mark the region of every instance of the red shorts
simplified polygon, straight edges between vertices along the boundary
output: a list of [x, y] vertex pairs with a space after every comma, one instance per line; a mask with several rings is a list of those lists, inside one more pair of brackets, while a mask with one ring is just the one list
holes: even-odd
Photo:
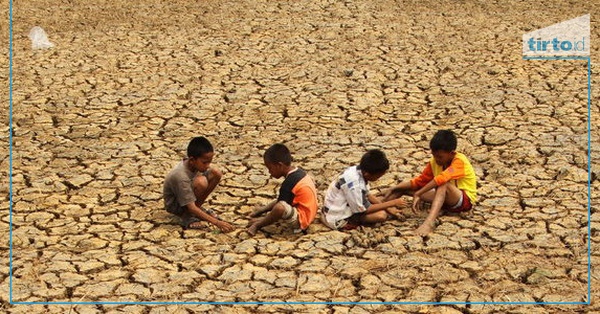
[[449, 212], [456, 213], [465, 212], [471, 210], [472, 206], [472, 205], [469, 198], [464, 190], [462, 190], [462, 200], [460, 204], [458, 205], [448, 205], [444, 204], [442, 208], [442, 210]]

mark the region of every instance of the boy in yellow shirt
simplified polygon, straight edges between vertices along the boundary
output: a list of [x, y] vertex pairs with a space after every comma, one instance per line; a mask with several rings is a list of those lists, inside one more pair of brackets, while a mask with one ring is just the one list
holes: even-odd
[[421, 174], [411, 180], [401, 182], [386, 193], [384, 200], [390, 200], [408, 194], [413, 196], [412, 209], [414, 213], [423, 209], [423, 203], [428, 202], [432, 204], [424, 222], [414, 231], [419, 235], [426, 235], [434, 230], [437, 217], [444, 211], [453, 212], [463, 212], [471, 210], [476, 201], [477, 186], [475, 172], [468, 158], [463, 154], [455, 151], [457, 146], [457, 140], [455, 134], [450, 130], [439, 130], [433, 137], [430, 142], [432, 157]]

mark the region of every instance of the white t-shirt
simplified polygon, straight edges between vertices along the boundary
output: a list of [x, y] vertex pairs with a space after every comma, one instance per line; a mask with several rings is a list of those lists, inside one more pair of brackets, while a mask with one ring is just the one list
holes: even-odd
[[371, 204], [368, 199], [369, 187], [368, 182], [366, 182], [358, 166], [353, 166], [348, 168], [337, 178], [331, 183], [326, 193], [324, 202], [324, 206], [321, 210], [322, 219], [330, 228], [337, 229], [346, 224], [348, 218], [355, 214], [365, 212]]

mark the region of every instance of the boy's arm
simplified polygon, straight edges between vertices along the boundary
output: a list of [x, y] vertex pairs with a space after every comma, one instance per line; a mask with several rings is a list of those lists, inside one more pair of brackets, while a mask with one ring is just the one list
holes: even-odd
[[392, 194], [402, 193], [400, 192], [405, 191], [416, 190], [424, 186], [434, 178], [433, 171], [431, 167], [431, 163], [428, 163], [420, 175], [410, 180], [402, 181], [397, 185], [389, 189], [385, 194], [384, 199], [388, 199]]
[[413, 194], [414, 199], [412, 208], [414, 212], [416, 212], [421, 202], [420, 197], [422, 195], [426, 192], [438, 186], [442, 185], [451, 180], [461, 178], [465, 176], [465, 167], [463, 162], [459, 159], [455, 158], [452, 162], [449, 167], [445, 169], [442, 173], [434, 177], [428, 182]]
[[416, 190], [423, 187], [424, 186], [428, 183], [434, 178], [433, 171], [431, 164], [431, 161], [430, 161], [422, 172], [418, 177], [416, 177], [409, 181], [410, 187], [411, 189]]
[[212, 216], [208, 214], [203, 210], [196, 206], [195, 203], [190, 203], [186, 205], [188, 212], [202, 220], [206, 221], [218, 227], [221, 231], [225, 232], [229, 232], [235, 229], [232, 225], [226, 222], [219, 220]]
[[347, 204], [351, 209], [353, 213], [370, 213], [375, 212], [380, 210], [384, 210], [389, 207], [405, 205], [405, 201], [401, 199], [396, 199], [388, 201], [382, 203], [380, 200], [372, 201], [373, 195], [367, 194], [362, 190], [358, 184], [351, 184], [349, 183], [342, 187], [343, 192], [345, 196]]
[[393, 197], [396, 198], [405, 193], [404, 191], [409, 191], [412, 189], [410, 181], [403, 181], [398, 184], [384, 191], [383, 196], [383, 200], [388, 200]]
[[424, 186], [418, 190], [414, 192], [413, 197], [418, 198], [426, 192], [438, 186], [438, 185], [435, 180], [432, 180], [429, 182]]
[[401, 198], [397, 198], [392, 200], [380, 203], [374, 204], [371, 205], [366, 211], [366, 213], [371, 213], [383, 210], [385, 210], [390, 207], [398, 206], [402, 206], [406, 205], [406, 204], [405, 200]]
[[[419, 196], [435, 187], [442, 185], [451, 180], [455, 179], [459, 179], [465, 176], [465, 167], [463, 162], [459, 159], [455, 158], [450, 165], [450, 166], [437, 176], [433, 177], [430, 164], [428, 166], [420, 177], [423, 180], [418, 181], [415, 178], [413, 181], [417, 187], [421, 187], [414, 193], [415, 196]], [[424, 184], [417, 184], [421, 181]], [[425, 179], [428, 181], [423, 181]]]
[[378, 204], [382, 202], [380, 199], [373, 194], [368, 194], [368, 199], [371, 204]]
[[263, 213], [267, 211], [270, 211], [275, 205], [278, 201], [277, 199], [275, 200], [274, 200], [269, 203], [268, 204], [261, 207], [259, 207], [259, 211], [260, 210], [262, 214]]

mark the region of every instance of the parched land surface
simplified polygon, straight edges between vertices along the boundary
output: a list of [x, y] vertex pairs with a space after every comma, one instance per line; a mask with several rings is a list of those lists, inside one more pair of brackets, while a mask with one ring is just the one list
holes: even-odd
[[[597, 6], [580, 1], [383, 1], [182, 1], [135, 0], [131, 1], [30, 1], [13, 1], [13, 82], [12, 217], [9, 213], [8, 125], [2, 133], [1, 274], [1, 310], [10, 313], [194, 313], [198, 312], [407, 313], [555, 313], [600, 311], [597, 269], [591, 272], [592, 305], [488, 305], [481, 302], [584, 302], [588, 301], [588, 218], [587, 63], [583, 61], [522, 61], [521, 34], [588, 13], [592, 15], [592, 43], [598, 43]], [[371, 187], [376, 191], [418, 174], [429, 158], [428, 143], [434, 131], [450, 127], [459, 135], [459, 149], [471, 158], [479, 179], [479, 200], [470, 216], [441, 216], [437, 230], [428, 238], [411, 235], [423, 218], [410, 216], [404, 221], [392, 220], [373, 228], [343, 232], [331, 231], [316, 221], [307, 235], [296, 235], [284, 225], [269, 226], [252, 238], [244, 231], [252, 208], [274, 199], [281, 181], [269, 178], [261, 157], [265, 148], [278, 141], [290, 146], [296, 162], [315, 177], [321, 199], [330, 181], [346, 167], [355, 164], [368, 148], [383, 148], [392, 162], [391, 171]], [[176, 220], [162, 209], [162, 179], [183, 156], [191, 136], [206, 135], [216, 147], [215, 165], [225, 173], [222, 181], [207, 205], [238, 227], [234, 233], [222, 234], [212, 229], [183, 231]], [[14, 302], [260, 302], [246, 305], [182, 304], [10, 305], [9, 292]], [[33, 52], [27, 33], [35, 25], [43, 26], [56, 47]], [[597, 87], [592, 93], [591, 122], [592, 147], [599, 147]], [[592, 263], [599, 264], [598, 223], [600, 216], [592, 207]], [[598, 151], [592, 151], [591, 199], [594, 207], [600, 188], [597, 178]], [[8, 62], [2, 62], [2, 111], [8, 117]], [[2, 54], [8, 57], [8, 4], [2, 4]], [[262, 304], [262, 302], [376, 302], [372, 304]], [[9, 291], [9, 218], [12, 222], [12, 290]], [[387, 304], [382, 302], [457, 302], [443, 305]], [[596, 66], [592, 65], [592, 86], [598, 86]]]

